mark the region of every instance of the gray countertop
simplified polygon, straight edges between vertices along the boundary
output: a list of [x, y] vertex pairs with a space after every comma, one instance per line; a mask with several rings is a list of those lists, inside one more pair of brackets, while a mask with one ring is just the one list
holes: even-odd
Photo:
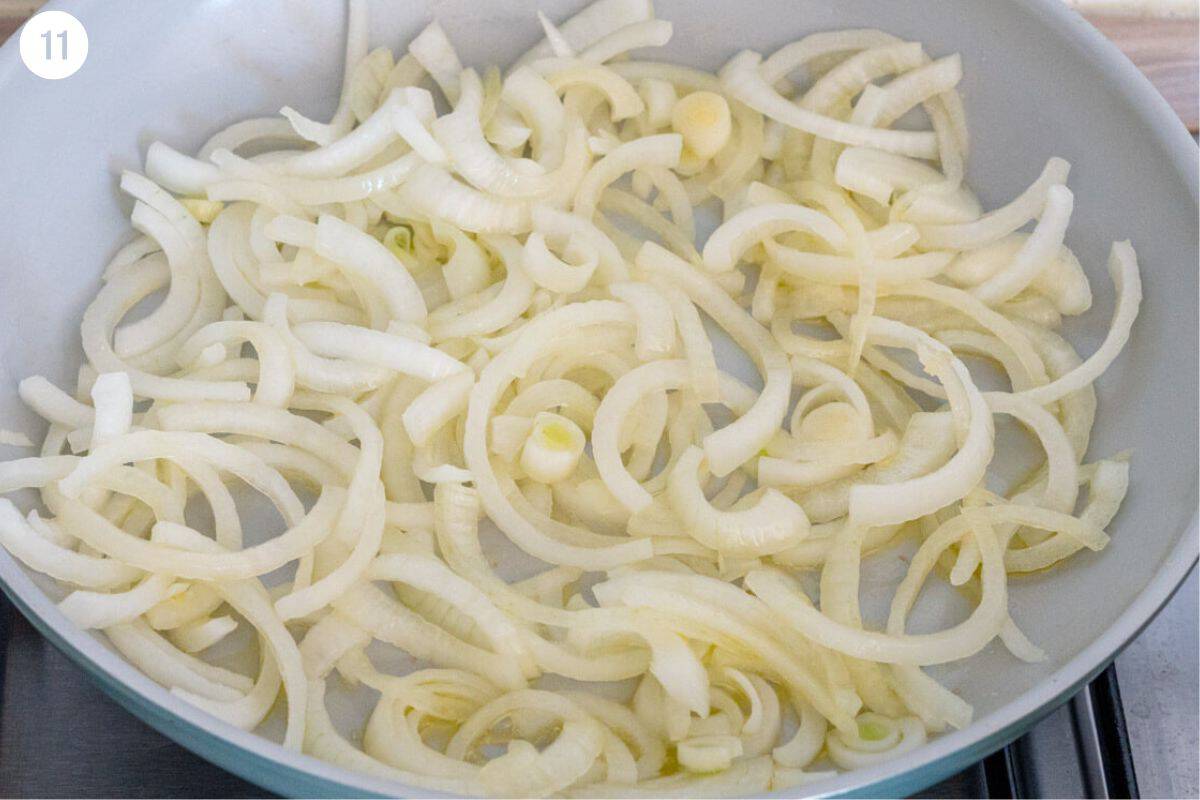
[[1140, 636], [1119, 656], [1116, 663], [1126, 721], [1142, 797], [1200, 798], [1200, 780], [1197, 754], [1200, 750], [1200, 673], [1197, 654], [1200, 649], [1198, 638], [1198, 573], [1194, 568], [1190, 576], [1171, 601]]

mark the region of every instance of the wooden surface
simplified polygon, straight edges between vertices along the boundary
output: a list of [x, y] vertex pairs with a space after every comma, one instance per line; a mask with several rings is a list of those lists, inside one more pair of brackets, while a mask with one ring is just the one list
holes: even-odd
[[37, 8], [43, 4], [43, 0], [0, 0], [0, 43], [4, 42]]
[[[1087, 14], [1087, 18], [1120, 47], [1125, 53], [1149, 78], [1170, 103], [1190, 130], [1196, 134], [1198, 122], [1198, 73], [1200, 66], [1198, 55], [1198, 24], [1196, 19], [1149, 19], [1127, 16], [1106, 16]], [[0, 0], [0, 44], [13, 33], [45, 0]]]
[[1150, 79], [1193, 133], [1197, 132], [1200, 97], [1198, 93], [1198, 79], [1200, 40], [1200, 27], [1197, 20], [1140, 18], [1088, 15], [1089, 21], [1116, 43], [1122, 50]]

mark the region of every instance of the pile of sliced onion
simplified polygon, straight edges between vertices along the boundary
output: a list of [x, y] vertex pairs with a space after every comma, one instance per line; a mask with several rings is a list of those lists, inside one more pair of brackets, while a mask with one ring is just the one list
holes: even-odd
[[[136, 234], [112, 259], [81, 325], [86, 362], [71, 393], [36, 375], [21, 382], [21, 398], [49, 425], [39, 454], [0, 463], [0, 491], [40, 490], [41, 509], [24, 513], [0, 498], [0, 545], [63, 587], [62, 612], [80, 627], [99, 629], [128, 660], [181, 698], [246, 731], [278, 715], [284, 744], [346, 767], [433, 791], [502, 796], [692, 796], [760, 794], [892, 758], [971, 718], [971, 707], [922, 668], [970, 657], [996, 639], [1026, 661], [1042, 656], [1009, 613], [1008, 577], [1104, 547], [1130, 480], [1125, 456], [1087, 461], [1097, 381], [1128, 341], [1142, 295], [1131, 245], [1114, 243], [1108, 267], [1117, 293], [1109, 334], [1086, 359], [1058, 331], [1062, 318], [1089, 310], [1092, 289], [1064, 238], [1074, 205], [1065, 162], [1054, 158], [1011, 203], [986, 211], [962, 178], [969, 142], [957, 86], [962, 64], [879, 31], [819, 32], [764, 56], [743, 51], [715, 75], [645, 57], [672, 34], [646, 0], [600, 0], [563, 23], [539, 16], [547, 37], [508, 70], [466, 68], [437, 22], [400, 51], [367, 48], [366, 0], [351, 0], [343, 98], [329, 123], [283, 109], [283, 119], [250, 119], [216, 134], [194, 158], [155, 142], [141, 174], [123, 175]], [[910, 555], [882, 629], [864, 623], [858, 584], [866, 558], [900, 546]], [[910, 633], [907, 618], [933, 574], [964, 592], [972, 612], [941, 631]], [[1002, 485], [995, 414], [1015, 418], [1045, 452], [1020, 483]], [[378, 699], [352, 743], [330, 719], [326, 695], [363, 690]], [[722, 340], [733, 340], [753, 369], [733, 374]], [[892, 125], [912, 110], [929, 120], [925, 130]], [[29, 445], [23, 435], [3, 431], [4, 446]], [[395, 670], [397, 650], [420, 669]]]

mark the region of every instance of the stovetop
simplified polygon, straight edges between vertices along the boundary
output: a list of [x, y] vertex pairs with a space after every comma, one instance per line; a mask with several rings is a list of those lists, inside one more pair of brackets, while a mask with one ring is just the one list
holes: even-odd
[[[932, 798], [1131, 797], [1197, 797], [1198, 708], [1197, 639], [1197, 576], [1194, 572], [1169, 605], [1095, 682], [1012, 744], [919, 795]], [[271, 797], [266, 792], [202, 760], [140, 722], [106, 697], [88, 677], [41, 637], [5, 598], [0, 597], [0, 797]]]

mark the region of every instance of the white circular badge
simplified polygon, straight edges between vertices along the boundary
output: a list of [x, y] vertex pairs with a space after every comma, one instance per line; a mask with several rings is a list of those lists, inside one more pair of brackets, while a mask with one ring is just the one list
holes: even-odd
[[26, 22], [21, 31], [19, 42], [20, 55], [26, 67], [34, 74], [44, 79], [55, 80], [69, 77], [79, 70], [87, 58], [88, 50], [88, 39], [86, 31], [77, 18], [64, 11], [52, 10], [39, 13]]

